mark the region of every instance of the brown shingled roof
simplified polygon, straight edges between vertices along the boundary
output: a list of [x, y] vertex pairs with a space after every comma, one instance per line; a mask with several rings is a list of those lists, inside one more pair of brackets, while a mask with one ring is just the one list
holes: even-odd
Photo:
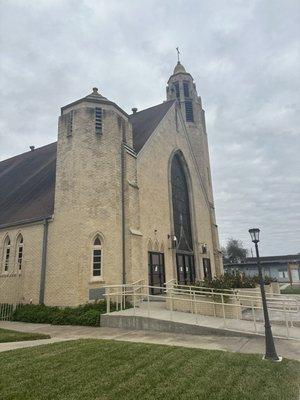
[[[44, 218], [52, 215], [54, 211], [55, 177], [57, 143], [53, 143], [31, 151], [30, 151], [0, 162], [0, 226], [5, 225]], [[133, 138], [134, 148], [137, 153], [139, 152], [172, 105], [175, 101], [169, 101], [131, 115], [129, 119], [133, 127]]]

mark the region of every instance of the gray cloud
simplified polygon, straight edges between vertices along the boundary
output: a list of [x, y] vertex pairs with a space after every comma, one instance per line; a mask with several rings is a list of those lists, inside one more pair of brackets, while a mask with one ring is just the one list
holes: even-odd
[[8, 0], [1, 2], [0, 32], [1, 42], [0, 81], [1, 89], [0, 132], [0, 160], [24, 151], [32, 144], [39, 146], [56, 140], [59, 107], [85, 95], [96, 85], [105, 96], [115, 101], [128, 112], [134, 105], [140, 109], [159, 103], [165, 98], [165, 85], [176, 61], [175, 46], [180, 45], [182, 52], [182, 62], [194, 77], [206, 111], [217, 216], [222, 244], [231, 236], [242, 239], [249, 248], [248, 228], [255, 224], [262, 229], [262, 254], [273, 254], [300, 252], [300, 173], [299, 150], [300, 145], [299, 80], [299, 24], [300, 4], [298, 0], [208, 1], [181, 1], [129, 0], [115, 1], [87, 0], [78, 2], [74, 0]]

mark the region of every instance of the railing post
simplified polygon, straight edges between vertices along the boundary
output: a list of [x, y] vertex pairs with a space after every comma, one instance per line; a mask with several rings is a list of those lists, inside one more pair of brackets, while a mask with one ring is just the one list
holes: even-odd
[[171, 289], [170, 295], [171, 299], [170, 297], [170, 319], [172, 322], [173, 318], [173, 293]]
[[134, 317], [136, 313], [136, 309], [135, 294], [135, 289], [133, 286], [133, 301], [134, 315]]
[[150, 289], [148, 286], [147, 295], [147, 307], [148, 319], [150, 316], [150, 292], [149, 294]]
[[194, 289], [193, 296], [194, 305], [195, 321], [196, 325], [198, 324], [198, 320], [197, 309], [196, 305], [197, 307], [196, 298], [196, 293]]
[[256, 318], [254, 306], [252, 298], [251, 300], [251, 304], [253, 319], [255, 331], [256, 333], [258, 332], [257, 329]]
[[120, 296], [120, 311], [124, 310], [123, 309], [123, 286], [122, 283], [119, 290]]
[[224, 299], [224, 295], [225, 294], [221, 293], [222, 306], [223, 318], [224, 322], [224, 326], [226, 327], [226, 323], [225, 308]]
[[292, 314], [291, 309], [291, 303], [289, 299], [288, 301], [289, 314], [291, 325], [291, 327], [294, 327], [293, 322]]
[[110, 289], [108, 286], [107, 291], [107, 298], [106, 296], [107, 302], [107, 314], [111, 313], [110, 312]]
[[283, 300], [283, 307], [285, 319], [287, 334], [287, 338], [289, 338], [289, 325], [286, 312], [285, 300]]
[[126, 305], [126, 288], [124, 284], [122, 289], [123, 293], [123, 308], [125, 311]]
[[216, 317], [216, 306], [215, 301], [214, 294], [212, 294], [213, 307], [214, 317]]

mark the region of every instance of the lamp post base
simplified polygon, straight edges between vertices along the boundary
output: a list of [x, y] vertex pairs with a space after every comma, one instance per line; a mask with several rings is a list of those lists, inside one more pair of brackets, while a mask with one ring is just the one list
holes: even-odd
[[283, 358], [282, 356], [278, 356], [278, 359], [268, 358], [267, 359], [265, 355], [263, 355], [262, 360], [264, 360], [274, 362], [280, 362], [284, 359]]

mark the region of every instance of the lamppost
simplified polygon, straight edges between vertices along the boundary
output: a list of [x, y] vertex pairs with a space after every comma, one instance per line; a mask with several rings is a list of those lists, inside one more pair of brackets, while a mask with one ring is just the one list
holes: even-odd
[[266, 297], [264, 285], [264, 281], [260, 262], [258, 246], [260, 229], [256, 228], [251, 228], [249, 231], [252, 241], [255, 245], [256, 252], [257, 262], [259, 277], [259, 281], [261, 293], [263, 310], [264, 315], [265, 327], [265, 333], [266, 349], [264, 359], [268, 359], [272, 361], [277, 361], [277, 362], [283, 359], [277, 355], [273, 338], [268, 312]]

